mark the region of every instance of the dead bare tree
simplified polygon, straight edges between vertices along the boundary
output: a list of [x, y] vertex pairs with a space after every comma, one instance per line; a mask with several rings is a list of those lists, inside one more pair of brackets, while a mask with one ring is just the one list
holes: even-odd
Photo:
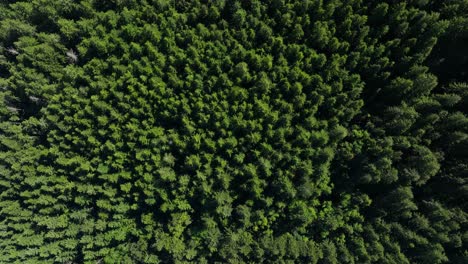
[[68, 58], [68, 62], [72, 64], [76, 63], [77, 61], [78, 63], [78, 55], [72, 50], [74, 49], [69, 49], [71, 50], [68, 50], [66, 54]]
[[16, 108], [17, 107], [6, 106], [7, 109], [11, 112], [15, 113], [19, 113], [22, 109]]
[[14, 47], [10, 47], [5, 50], [12, 55], [16, 56], [20, 54], [19, 53], [16, 49], [12, 48]]
[[35, 96], [30, 96], [28, 97], [30, 101], [35, 103], [39, 103], [43, 101], [42, 99]]

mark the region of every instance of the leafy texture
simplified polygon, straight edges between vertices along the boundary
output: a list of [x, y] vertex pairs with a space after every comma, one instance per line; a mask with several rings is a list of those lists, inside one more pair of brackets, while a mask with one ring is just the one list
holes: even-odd
[[467, 263], [467, 232], [468, 82], [467, 78], [468, 4], [466, 0], [432, 1], [363, 1], [359, 0], [249, 1], [64, 0], [60, 1], [35, 0], [31, 1], [2, 1], [0, 8], [0, 263], [430, 263]]

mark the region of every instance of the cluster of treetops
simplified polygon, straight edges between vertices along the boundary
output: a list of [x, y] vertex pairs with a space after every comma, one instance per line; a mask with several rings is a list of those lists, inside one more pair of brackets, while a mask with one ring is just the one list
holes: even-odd
[[1, 0], [0, 5], [0, 263], [396, 263], [468, 263], [468, 0], [196, 0]]

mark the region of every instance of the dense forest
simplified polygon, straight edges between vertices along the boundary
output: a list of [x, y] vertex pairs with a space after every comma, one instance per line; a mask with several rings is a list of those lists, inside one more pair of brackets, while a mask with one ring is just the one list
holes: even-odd
[[396, 263], [468, 263], [468, 0], [133, 0], [1, 0], [0, 5], [0, 263]]

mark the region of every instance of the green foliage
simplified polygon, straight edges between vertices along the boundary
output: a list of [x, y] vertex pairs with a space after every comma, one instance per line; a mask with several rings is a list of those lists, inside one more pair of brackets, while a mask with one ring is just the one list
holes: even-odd
[[155, 1], [151, 0], [73, 1], [2, 1], [0, 8], [0, 263], [410, 263], [467, 263], [467, 249], [468, 91], [467, 57], [468, 23], [468, 2], [464, 0], [432, 1], [325, 1], [319, 0], [297, 1]]

